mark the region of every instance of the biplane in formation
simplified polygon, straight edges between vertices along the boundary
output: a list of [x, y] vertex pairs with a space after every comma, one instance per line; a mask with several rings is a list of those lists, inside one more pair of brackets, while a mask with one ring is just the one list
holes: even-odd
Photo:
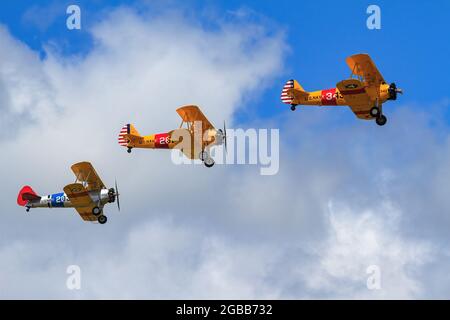
[[129, 154], [133, 148], [166, 149], [180, 149], [188, 159], [199, 159], [204, 163], [206, 167], [213, 167], [214, 161], [210, 154], [210, 148], [215, 145], [220, 145], [224, 144], [226, 149], [226, 133], [225, 122], [223, 129], [216, 129], [201, 111], [199, 107], [194, 105], [189, 105], [178, 108], [176, 111], [182, 120], [179, 128], [165, 133], [154, 134], [145, 136], [140, 135], [132, 123], [124, 125], [119, 133], [118, 140], [119, 145], [127, 148]]
[[398, 88], [394, 82], [388, 85], [368, 54], [356, 54], [347, 58], [346, 61], [352, 73], [348, 79], [340, 81], [334, 88], [309, 92], [305, 91], [299, 83], [295, 80], [288, 80], [282, 90], [281, 97], [282, 102], [291, 105], [291, 110], [296, 110], [296, 105], [333, 106], [349, 106], [355, 115], [360, 119], [371, 120], [375, 119], [376, 123], [381, 126], [386, 124], [387, 119], [383, 112], [382, 105], [389, 100], [396, 100], [398, 93], [403, 94], [402, 90]]
[[118, 208], [120, 211], [119, 194], [116, 182], [114, 188], [107, 188], [99, 177], [92, 165], [88, 162], [80, 162], [71, 167], [76, 179], [74, 183], [69, 184], [63, 188], [64, 192], [43, 196], [39, 196], [30, 186], [25, 186], [20, 190], [17, 201], [18, 205], [26, 207], [27, 213], [33, 208], [74, 208], [84, 221], [97, 221], [101, 224], [107, 223], [107, 218], [103, 212], [104, 206], [108, 203], [113, 203], [117, 201]]

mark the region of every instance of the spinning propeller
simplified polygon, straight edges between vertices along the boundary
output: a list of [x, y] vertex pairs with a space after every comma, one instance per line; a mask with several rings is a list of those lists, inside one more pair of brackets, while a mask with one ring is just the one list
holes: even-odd
[[398, 88], [397, 87], [395, 83], [391, 83], [388, 90], [390, 100], [396, 100], [397, 98], [397, 93], [403, 94], [403, 90]]
[[117, 182], [115, 179], [115, 188], [110, 188], [108, 192], [109, 200], [110, 203], [117, 201], [118, 210], [120, 211], [119, 191], [118, 189]]
[[223, 135], [223, 140], [226, 153], [227, 151], [227, 141], [226, 126], [225, 120], [224, 119]]
[[118, 209], [120, 212], [120, 205], [119, 196], [119, 192], [117, 184], [117, 180], [115, 180], [115, 192], [117, 199], [117, 203]]

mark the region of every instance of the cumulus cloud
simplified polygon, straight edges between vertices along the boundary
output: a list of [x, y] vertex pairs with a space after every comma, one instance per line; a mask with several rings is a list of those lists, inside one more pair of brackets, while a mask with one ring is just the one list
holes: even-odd
[[[428, 262], [429, 257], [432, 253], [432, 248], [428, 243], [419, 241], [406, 241], [398, 235], [400, 213], [388, 203], [384, 202], [380, 208], [367, 210], [360, 212], [354, 212], [349, 208], [342, 208], [336, 209], [330, 202], [329, 222], [329, 232], [326, 240], [318, 251], [320, 269], [315, 264], [309, 268], [303, 269], [299, 268], [299, 272], [305, 277], [306, 284], [312, 291], [324, 296], [332, 296], [336, 295], [351, 298], [411, 298], [418, 297], [423, 290], [415, 272]], [[379, 287], [375, 288], [366, 285], [373, 266], [380, 270]]]
[[[130, 156], [116, 142], [117, 133], [124, 123], [133, 122], [141, 133], [164, 132], [180, 124], [175, 108], [183, 104], [198, 103], [213, 123], [219, 124], [225, 119], [231, 126], [234, 111], [244, 107], [251, 97], [259, 95], [281, 74], [287, 49], [283, 34], [246, 20], [229, 22], [222, 20], [208, 30], [197, 19], [175, 12], [152, 16], [121, 8], [112, 12], [91, 29], [94, 46], [86, 56], [61, 56], [54, 47], [47, 48], [47, 58], [43, 60], [2, 28], [0, 38], [6, 49], [0, 53], [0, 97], [3, 125], [10, 127], [9, 136], [0, 139], [3, 156], [0, 161], [0, 174], [9, 181], [2, 185], [0, 259], [0, 297], [12, 298], [319, 298], [410, 298], [446, 295], [446, 286], [437, 280], [447, 274], [442, 263], [448, 261], [446, 230], [450, 224], [445, 211], [448, 201], [443, 190], [448, 172], [448, 139], [437, 136], [427, 114], [411, 113], [406, 106], [390, 111], [390, 124], [385, 128], [377, 128], [371, 123], [354, 120], [348, 109], [339, 113], [305, 109], [261, 123], [259, 119], [243, 125], [281, 128], [280, 173], [270, 177], [259, 176], [257, 170], [248, 166], [216, 166], [209, 170], [201, 166], [174, 166], [169, 154], [155, 150], [135, 150]], [[109, 222], [103, 226], [83, 223], [73, 210], [34, 210], [26, 215], [14, 202], [21, 184], [30, 183], [39, 192], [55, 192], [74, 179], [69, 169], [70, 164], [83, 160], [91, 160], [108, 186], [117, 176], [122, 197], [122, 212], [117, 214], [113, 206], [106, 207]], [[80, 265], [82, 272], [82, 291], [71, 291], [66, 288], [66, 267], [73, 264]], [[381, 268], [382, 290], [366, 289], [367, 267], [376, 264]], [[432, 278], [425, 272], [430, 266], [437, 272]]]

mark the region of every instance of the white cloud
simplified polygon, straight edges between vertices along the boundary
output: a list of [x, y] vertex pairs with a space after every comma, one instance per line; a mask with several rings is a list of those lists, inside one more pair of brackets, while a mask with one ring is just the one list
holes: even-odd
[[[84, 57], [62, 57], [53, 49], [48, 49], [48, 58], [41, 61], [35, 53], [0, 28], [0, 39], [5, 48], [0, 54], [0, 98], [3, 115], [1, 124], [13, 127], [8, 138], [0, 139], [0, 147], [7, 153], [0, 161], [0, 175], [9, 179], [1, 188], [0, 263], [7, 266], [0, 276], [0, 297], [67, 298], [372, 298], [411, 298], [446, 294], [445, 285], [435, 280], [446, 272], [439, 260], [448, 261], [448, 253], [444, 252], [449, 222], [444, 210], [448, 201], [438, 183], [444, 184], [447, 172], [448, 145], [437, 140], [424, 115], [412, 114], [404, 107], [392, 112], [389, 126], [381, 130], [366, 122], [339, 122], [347, 115], [308, 109], [274, 119], [270, 126], [281, 127], [281, 173], [272, 177], [261, 177], [253, 167], [217, 166], [210, 170], [200, 166], [173, 166], [168, 153], [139, 149], [129, 155], [116, 142], [117, 132], [124, 123], [133, 122], [142, 133], [163, 132], [180, 124], [175, 108], [182, 104], [197, 103], [214, 124], [230, 120], [233, 113], [249, 99], [260, 94], [282, 70], [286, 47], [283, 34], [246, 21], [217, 23], [215, 31], [205, 29], [197, 20], [184, 17], [182, 13], [170, 13], [159, 16], [138, 15], [127, 9], [117, 9], [92, 29], [95, 47]], [[91, 160], [108, 186], [117, 176], [122, 196], [122, 213], [116, 215], [114, 206], [107, 206], [108, 224], [102, 226], [83, 223], [73, 210], [34, 210], [27, 216], [14, 202], [21, 183], [30, 183], [39, 192], [55, 192], [74, 179], [68, 167], [79, 160]], [[77, 292], [66, 290], [66, 266], [79, 264], [82, 271], [82, 290]], [[369, 291], [366, 287], [366, 266], [379, 263], [382, 274], [382, 291]], [[426, 267], [432, 265], [437, 272], [432, 278], [426, 274]], [[425, 158], [412, 152], [415, 146], [430, 157]], [[422, 217], [425, 209], [430, 209], [430, 216]], [[437, 167], [429, 173], [430, 162]], [[336, 204], [330, 212], [329, 202]], [[422, 230], [417, 224], [429, 227]]]
[[[299, 268], [300, 272], [304, 276], [308, 287], [313, 291], [320, 292], [326, 296], [337, 296], [349, 298], [381, 298], [396, 299], [417, 298], [424, 293], [415, 273], [428, 262], [433, 251], [432, 247], [428, 243], [411, 239], [407, 240], [398, 235], [401, 213], [388, 202], [384, 200], [379, 208], [354, 212], [351, 208], [344, 207], [336, 209], [330, 202], [329, 223], [329, 232], [326, 240], [317, 252], [320, 258], [318, 262], [306, 269]], [[381, 273], [381, 289], [372, 291], [367, 288], [366, 283], [368, 277], [367, 270], [372, 265], [377, 266]]]

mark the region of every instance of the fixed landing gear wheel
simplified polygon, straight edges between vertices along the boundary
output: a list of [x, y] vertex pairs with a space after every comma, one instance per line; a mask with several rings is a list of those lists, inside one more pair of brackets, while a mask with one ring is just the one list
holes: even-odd
[[28, 206], [26, 209], [26, 212], [29, 212], [30, 210], [30, 208]]
[[208, 158], [206, 159], [205, 159], [204, 163], [206, 167], [210, 168], [211, 167], [215, 164], [214, 160], [212, 158]]
[[132, 149], [133, 148], [128, 148], [127, 151], [129, 153], [131, 153]]
[[378, 117], [378, 116], [380, 112], [379, 108], [378, 107], [374, 107], [370, 109], [370, 115], [373, 117]]
[[382, 126], [386, 124], [387, 120], [386, 116], [382, 115], [381, 116], [376, 118], [376, 123], [380, 126]]
[[204, 161], [209, 158], [209, 156], [208, 152], [204, 151], [201, 151], [199, 154], [199, 159], [202, 161]]
[[98, 207], [94, 207], [92, 210], [92, 214], [95, 216], [96, 216], [100, 215], [102, 210]]
[[296, 105], [291, 105], [291, 110], [294, 111], [296, 110]]
[[107, 221], [107, 217], [103, 215], [100, 215], [98, 218], [98, 222], [101, 224], [105, 224]]

